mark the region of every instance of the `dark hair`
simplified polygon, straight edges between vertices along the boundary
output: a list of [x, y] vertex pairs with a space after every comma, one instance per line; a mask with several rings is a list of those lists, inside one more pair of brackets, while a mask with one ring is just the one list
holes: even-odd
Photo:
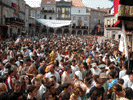
[[116, 72], [115, 71], [111, 71], [110, 73], [109, 71], [109, 75], [114, 79], [116, 76]]
[[49, 98], [49, 95], [52, 95], [52, 93], [48, 92], [44, 93], [42, 96], [42, 100], [45, 100]]
[[67, 88], [72, 84], [66, 83], [65, 82], [62, 86], [63, 90], [66, 88]]
[[56, 77], [55, 76], [51, 76], [50, 78], [54, 78], [55, 82], [56, 81]]
[[126, 97], [125, 95], [125, 97], [129, 99], [133, 99], [133, 90], [129, 87], [125, 88]]
[[91, 85], [92, 81], [92, 79], [88, 77], [85, 77], [85, 79], [87, 82], [87, 84]]
[[0, 100], [10, 100], [10, 99], [7, 92], [6, 91], [2, 91], [1, 93], [0, 91]]
[[126, 74], [128, 75], [132, 74], [132, 70], [128, 69], [127, 68]]
[[16, 80], [13, 82], [13, 86], [17, 83], [22, 83], [20, 81]]
[[29, 87], [28, 85], [27, 92], [27, 93], [32, 92], [34, 92], [32, 91], [36, 89], [36, 86], [30, 85]]
[[34, 79], [33, 80], [33, 84], [35, 84], [35, 81], [39, 81], [40, 80], [36, 78]]
[[88, 67], [86, 62], [81, 63], [83, 64], [83, 69], [84, 67], [87, 71], [88, 69]]
[[118, 83], [122, 85], [124, 84], [124, 80], [122, 79], [118, 79]]
[[8, 71], [8, 75], [12, 75], [10, 74], [13, 73], [14, 69], [12, 68], [11, 67]]
[[65, 71], [69, 70], [71, 67], [72, 66], [68, 65], [65, 67]]
[[27, 62], [30, 61], [31, 63], [31, 59], [30, 58], [26, 58], [25, 62], [26, 60]]
[[14, 60], [15, 62], [15, 58], [11, 58], [10, 61], [11, 64]]
[[99, 96], [102, 95], [102, 91], [95, 89], [97, 90], [94, 90], [90, 97], [91, 97], [91, 100], [97, 100], [97, 97], [101, 97]]
[[55, 85], [52, 83], [47, 83], [46, 88], [49, 89], [53, 86]]
[[42, 57], [40, 58], [40, 62], [42, 62], [46, 60], [44, 59], [46, 58]]

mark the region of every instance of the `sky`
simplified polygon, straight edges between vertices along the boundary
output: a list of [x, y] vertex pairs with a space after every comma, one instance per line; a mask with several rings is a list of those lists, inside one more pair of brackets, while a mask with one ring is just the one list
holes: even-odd
[[[113, 4], [113, 3], [108, 0], [82, 0], [83, 3], [86, 7], [97, 8], [97, 7], [104, 8], [102, 7], [107, 8], [111, 8]], [[25, 0], [28, 5], [32, 7], [40, 7], [41, 1], [42, 0]], [[55, 1], [59, 1], [61, 0], [57, 0]], [[67, 0], [65, 0], [65, 1], [66, 1]]]

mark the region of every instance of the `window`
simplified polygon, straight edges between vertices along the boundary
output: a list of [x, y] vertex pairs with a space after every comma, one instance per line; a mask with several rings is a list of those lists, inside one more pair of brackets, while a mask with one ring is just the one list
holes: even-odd
[[70, 13], [68, 17], [69, 19], [70, 17]]
[[62, 8], [62, 13], [65, 13], [65, 8]]
[[84, 20], [87, 21], [87, 17], [84, 17]]
[[47, 7], [44, 7], [45, 10], [47, 10]]
[[46, 15], [44, 15], [44, 19], [46, 19]]
[[76, 17], [73, 17], [73, 20], [76, 20]]
[[8, 11], [6, 9], [5, 13], [5, 17], [9, 16], [8, 15]]
[[69, 8], [66, 8], [66, 11], [69, 11]]
[[81, 13], [80, 9], [79, 12], [80, 13]]
[[54, 8], [51, 9], [54, 10]]
[[79, 17], [79, 20], [81, 20], [81, 17]]
[[65, 16], [65, 14], [62, 14], [62, 18], [66, 17]]
[[68, 15], [66, 15], [65, 18], [68, 18]]

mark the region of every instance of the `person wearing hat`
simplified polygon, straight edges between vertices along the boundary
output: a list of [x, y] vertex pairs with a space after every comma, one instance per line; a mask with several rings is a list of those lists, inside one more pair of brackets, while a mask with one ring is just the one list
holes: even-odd
[[100, 70], [101, 69], [97, 68], [97, 64], [95, 63], [90, 64], [92, 65], [92, 68], [90, 69], [93, 75], [99, 75], [100, 71]]
[[92, 87], [88, 94], [87, 93], [87, 98], [90, 98], [93, 92], [96, 90], [100, 92], [102, 92], [102, 99], [100, 100], [104, 100], [104, 95], [105, 89], [104, 91], [103, 84], [107, 81], [105, 80], [104, 79], [100, 77], [101, 78], [97, 78], [95, 79], [96, 85]]
[[106, 68], [105, 70], [106, 65], [104, 64], [99, 65], [98, 67], [101, 71], [99, 72], [106, 72]]

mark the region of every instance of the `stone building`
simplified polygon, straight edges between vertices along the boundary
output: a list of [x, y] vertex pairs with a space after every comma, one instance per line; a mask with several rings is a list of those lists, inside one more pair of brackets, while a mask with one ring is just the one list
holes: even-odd
[[11, 37], [15, 37], [20, 34], [22, 34], [20, 33], [24, 30], [24, 26], [25, 12], [25, 1], [23, 0], [1, 0], [1, 4], [0, 2], [1, 8], [1, 23], [0, 27], [2, 31], [2, 33], [0, 33], [5, 35], [2, 35], [2, 38], [7, 38], [13, 36]]

